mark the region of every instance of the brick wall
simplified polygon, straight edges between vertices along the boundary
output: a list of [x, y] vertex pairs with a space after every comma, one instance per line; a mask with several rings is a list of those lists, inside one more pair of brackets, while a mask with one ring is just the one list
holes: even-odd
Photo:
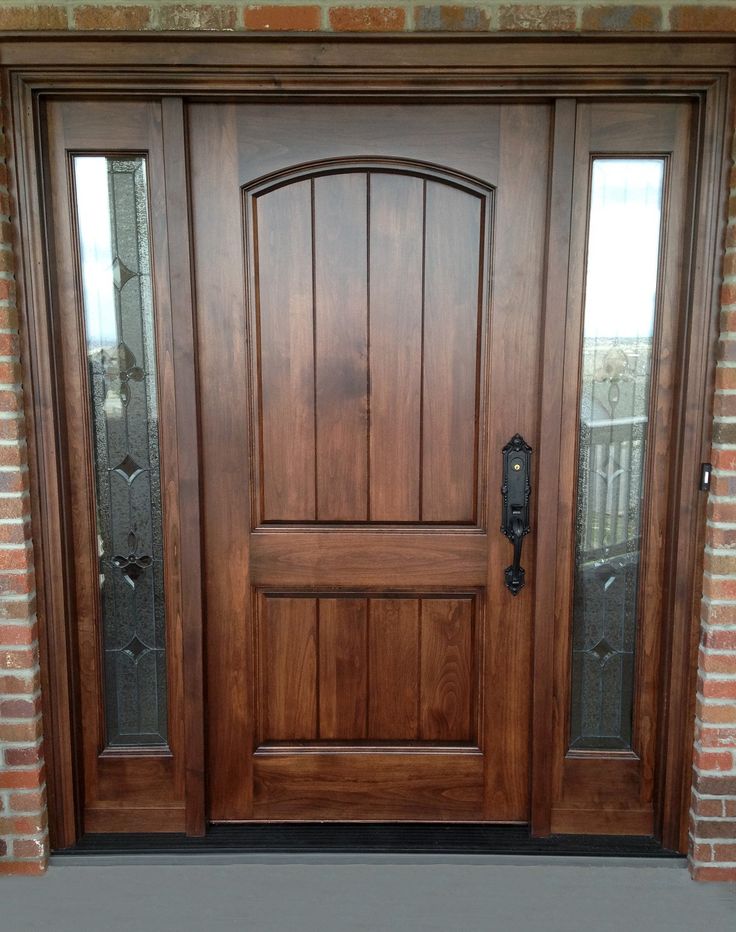
[[[39, 4], [23, 0], [0, 0], [0, 30], [183, 30], [384, 32], [388, 31], [607, 32], [736, 32], [736, 3], [630, 3], [623, 0], [525, 3], [513, 0], [459, 4], [399, 0], [381, 5], [349, 0], [329, 2], [207, 3], [97, 0], [96, 4], [56, 0]], [[4, 138], [0, 134], [0, 871], [40, 872], [45, 867], [47, 851], [32, 561], [19, 364], [11, 231], [12, 207], [8, 201]], [[691, 869], [696, 879], [736, 879], [736, 169], [732, 180], [719, 351], [712, 458], [715, 468], [708, 513], [691, 822]]]
[[15, 299], [13, 240], [11, 223], [13, 211], [8, 190], [8, 172], [6, 161], [5, 119], [0, 109], [0, 872], [37, 873], [44, 869], [47, 849], [46, 817], [37, 639], [37, 629], [34, 612], [34, 577], [30, 525], [28, 483], [19, 354], [18, 320]]

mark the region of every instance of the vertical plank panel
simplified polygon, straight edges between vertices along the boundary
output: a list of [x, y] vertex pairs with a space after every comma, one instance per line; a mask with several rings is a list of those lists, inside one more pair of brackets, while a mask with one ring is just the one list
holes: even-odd
[[415, 599], [371, 599], [369, 603], [369, 638], [368, 647], [370, 678], [369, 693], [368, 736], [376, 740], [410, 740], [418, 738], [419, 690], [419, 601]]
[[367, 365], [368, 342], [367, 337], [367, 176], [363, 173], [350, 173], [314, 179], [315, 342], [316, 358], [317, 447], [317, 518], [326, 521], [366, 520], [368, 512]]
[[367, 615], [367, 599], [319, 599], [319, 738], [324, 739], [361, 739], [366, 737], [367, 703], [367, 648], [366, 637]]
[[256, 200], [255, 233], [256, 238], [255, 277], [258, 284], [258, 295], [262, 457], [261, 494], [264, 520], [310, 520], [316, 517], [315, 502], [314, 373], [312, 267], [311, 184], [305, 181], [285, 186], [260, 197]]
[[422, 299], [423, 230], [423, 181], [405, 176], [373, 173], [370, 180], [370, 519], [377, 521], [415, 521], [419, 519]]
[[422, 518], [427, 521], [472, 521], [475, 516], [476, 393], [478, 363], [479, 313], [479, 273], [481, 234], [481, 201], [476, 197], [444, 184], [428, 182], [426, 190], [425, 297], [423, 383], [423, 433]]
[[262, 601], [260, 682], [262, 730], [262, 740], [297, 740], [317, 737], [317, 600], [312, 598], [267, 598]]
[[473, 687], [472, 678], [472, 605], [471, 600], [423, 599], [421, 603], [421, 673], [420, 738], [427, 740], [470, 740], [472, 734], [471, 715]]

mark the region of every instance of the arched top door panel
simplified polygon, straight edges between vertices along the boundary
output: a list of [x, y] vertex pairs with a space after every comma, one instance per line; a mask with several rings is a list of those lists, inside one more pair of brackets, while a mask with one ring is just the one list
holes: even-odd
[[469, 178], [428, 165], [387, 159], [315, 163], [262, 179], [244, 190], [248, 285], [253, 353], [256, 517], [257, 523], [477, 523], [481, 509], [484, 352], [492, 190]]

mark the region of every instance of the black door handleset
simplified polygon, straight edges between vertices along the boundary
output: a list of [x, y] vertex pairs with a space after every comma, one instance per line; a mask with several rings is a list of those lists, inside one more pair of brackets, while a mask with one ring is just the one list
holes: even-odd
[[521, 564], [523, 537], [530, 532], [529, 507], [531, 493], [530, 474], [530, 461], [532, 449], [517, 432], [502, 450], [503, 460], [502, 513], [501, 532], [512, 542], [514, 547], [512, 564], [505, 569], [505, 584], [514, 597], [525, 585], [525, 571]]

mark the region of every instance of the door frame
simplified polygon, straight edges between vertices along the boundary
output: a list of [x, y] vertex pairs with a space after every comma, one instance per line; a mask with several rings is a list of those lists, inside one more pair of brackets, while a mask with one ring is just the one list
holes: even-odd
[[[692, 248], [687, 283], [688, 302], [681, 346], [675, 476], [670, 512], [673, 537], [667, 555], [669, 632], [663, 647], [656, 836], [665, 849], [686, 851], [706, 497], [698, 492], [699, 463], [708, 458], [719, 307], [719, 287], [726, 216], [729, 140], [736, 57], [736, 41], [728, 35], [699, 38], [527, 38], [468, 35], [307, 36], [159, 35], [16, 35], [1, 40], [2, 94], [9, 103], [13, 152], [10, 163], [16, 210], [17, 270], [28, 434], [51, 839], [55, 849], [73, 845], [80, 836], [79, 749], [68, 504], [61, 440], [64, 428], [54, 364], [54, 322], [50, 299], [52, 275], [47, 266], [47, 223], [41, 189], [44, 182], [42, 104], [46, 97], [162, 97], [165, 166], [186, 191], [185, 117], [182, 98], [351, 101], [556, 100], [556, 127], [575, 117], [569, 98], [689, 98], [698, 104]], [[184, 682], [186, 831], [196, 835], [205, 833], [204, 709], [197, 439], [194, 435], [189, 456], [179, 460], [182, 511], [173, 527], [180, 549], [182, 588], [172, 609], [181, 625]], [[533, 690], [531, 833], [550, 834], [554, 749], [549, 741], [549, 713], [561, 699], [555, 684], [554, 646], [566, 617], [553, 567], [563, 513], [537, 528], [537, 577]], [[180, 345], [173, 346], [174, 362], [180, 360], [175, 416], [196, 425], [196, 395], [188, 203], [172, 191], [166, 197], [171, 214], [170, 285], [173, 305], [180, 309]], [[560, 163], [552, 165], [543, 359], [552, 370], [563, 366], [567, 274], [558, 258], [566, 253], [569, 224], [564, 221], [572, 172]], [[561, 446], [562, 385], [559, 390], [542, 392], [542, 438], [537, 499], [556, 500]], [[545, 623], [542, 606], [555, 605], [554, 623]]]

